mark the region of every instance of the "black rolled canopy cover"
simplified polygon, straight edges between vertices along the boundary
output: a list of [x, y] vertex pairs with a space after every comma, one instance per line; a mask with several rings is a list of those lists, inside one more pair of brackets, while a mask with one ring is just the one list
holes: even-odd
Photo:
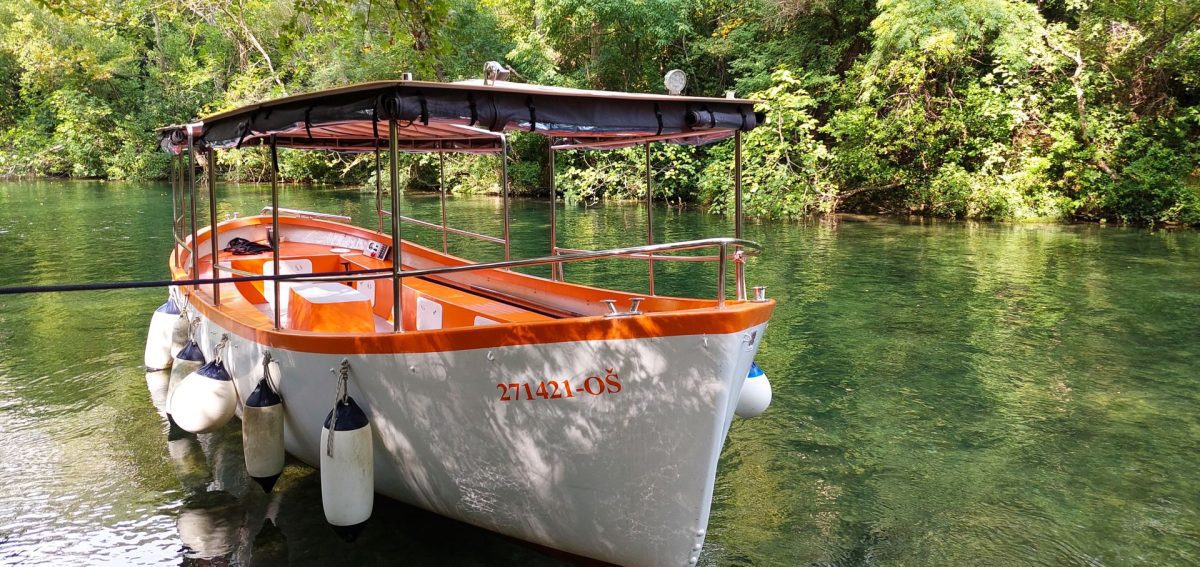
[[434, 87], [384, 87], [376, 89], [327, 95], [317, 100], [302, 100], [254, 109], [206, 123], [200, 142], [207, 146], [221, 148], [237, 146], [248, 137], [299, 128], [306, 131], [314, 125], [351, 121], [387, 121], [395, 118], [402, 126], [411, 123], [458, 123], [498, 132], [506, 130], [533, 130], [547, 135], [572, 136], [629, 134], [636, 135], [676, 134], [690, 131], [733, 130], [747, 131], [761, 124], [766, 117], [747, 102], [702, 102], [664, 101], [463, 89], [441, 89]]

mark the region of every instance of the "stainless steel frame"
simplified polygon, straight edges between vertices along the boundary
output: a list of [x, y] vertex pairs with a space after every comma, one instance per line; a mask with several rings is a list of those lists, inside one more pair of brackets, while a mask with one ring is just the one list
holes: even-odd
[[403, 323], [402, 264], [403, 260], [401, 232], [400, 227], [399, 200], [398, 141], [398, 124], [394, 118], [389, 120], [389, 162], [391, 199], [392, 265], [393, 319], [393, 332], [403, 332]]
[[275, 208], [273, 204], [272, 206], [263, 207], [259, 213], [264, 215], [276, 210], [281, 214], [302, 218], [311, 218], [336, 221], [348, 223], [353, 220], [350, 216], [287, 208]]
[[[718, 265], [716, 303], [718, 308], [726, 307], [726, 261], [730, 256], [730, 248], [740, 248], [747, 256], [757, 256], [763, 248], [756, 242], [734, 238], [723, 237], [593, 251], [582, 251], [524, 259], [448, 266], [403, 271], [403, 277], [424, 277], [480, 270], [516, 268], [619, 257], [644, 259], [653, 254], [656, 261], [680, 257], [660, 255], [661, 253], [710, 248], [718, 248], [717, 256], [685, 257], [690, 258], [716, 259]], [[245, 276], [240, 278], [224, 278], [217, 281], [221, 283], [240, 281], [291, 281], [295, 282], [316, 281], [356, 281], [381, 279], [394, 276], [394, 267], [387, 268], [316, 274], [259, 275], [223, 267], [219, 270]]]
[[[218, 251], [219, 247], [216, 208], [217, 210], [216, 195], [216, 155], [214, 150], [210, 148], [206, 150], [208, 197], [209, 203], [211, 270], [212, 276], [215, 280], [218, 276]], [[214, 283], [212, 294], [215, 305], [220, 305], [220, 289], [219, 284]]]
[[[645, 142], [645, 165], [646, 187], [647, 229], [647, 244], [651, 246], [654, 242], [653, 201], [653, 173], [651, 165], [651, 150], [650, 141]], [[655, 295], [655, 263], [651, 253], [648, 262], [648, 292], [651, 296]]]
[[[279, 251], [281, 247], [282, 237], [280, 233], [278, 191], [278, 157], [276, 137], [273, 133], [270, 140], [271, 181], [272, 197], [271, 211], [272, 215], [272, 237], [269, 244], [272, 248], [272, 256], [273, 274], [278, 275], [280, 271], [280, 264]], [[281, 329], [281, 303], [280, 299], [281, 289], [278, 280], [273, 280], [273, 288], [275, 300], [273, 306], [274, 326], [276, 330]]]
[[501, 152], [500, 156], [501, 166], [501, 186], [503, 217], [503, 228], [504, 258], [506, 261], [510, 259], [510, 226], [509, 193], [508, 152], [509, 146], [506, 134], [500, 133], [499, 137], [501, 141]]
[[[548, 149], [551, 199], [549, 256], [515, 261], [511, 259], [510, 218], [510, 198], [507, 135], [498, 134], [501, 143], [500, 162], [503, 234], [501, 238], [450, 227], [447, 223], [444, 147], [439, 146], [441, 225], [399, 215], [398, 124], [394, 119], [388, 122], [389, 171], [391, 194], [391, 211], [383, 210], [380, 150], [375, 147], [376, 199], [379, 232], [383, 232], [383, 216], [391, 217], [393, 266], [388, 270], [393, 281], [393, 332], [403, 332], [402, 278], [487, 269], [506, 269], [549, 264], [551, 268], [551, 280], [564, 281], [563, 263], [603, 258], [622, 257], [647, 260], [649, 293], [655, 295], [655, 261], [717, 261], [717, 306], [723, 308], [726, 302], [727, 262], [732, 257], [735, 269], [736, 298], [745, 302], [747, 289], [744, 272], [745, 258], [758, 254], [760, 246], [743, 238], [742, 149], [741, 132], [734, 132], [734, 238], [715, 238], [654, 245], [653, 202], [653, 177], [650, 140], [645, 141], [647, 229], [645, 246], [589, 251], [562, 248], [557, 245], [557, 198], [555, 174], [556, 151], [560, 148], [551, 141]], [[215, 151], [206, 149], [208, 159], [209, 211], [211, 230], [213, 299], [218, 306], [220, 302], [219, 271], [239, 273], [249, 280], [271, 280], [275, 289], [274, 316], [275, 329], [281, 329], [280, 281], [353, 281], [363, 279], [381, 279], [383, 270], [352, 271], [319, 277], [308, 274], [280, 275], [279, 244], [282, 240], [279, 224], [279, 213], [350, 223], [351, 217], [293, 209], [280, 209], [278, 199], [278, 157], [276, 139], [273, 134], [270, 139], [272, 204], [262, 209], [261, 214], [272, 213], [273, 276], [259, 276], [219, 266], [215, 190]], [[442, 252], [448, 254], [448, 233], [504, 245], [504, 261], [408, 271], [403, 269], [401, 221], [442, 231]], [[194, 133], [190, 125], [187, 129], [188, 155], [178, 154], [172, 161], [172, 232], [178, 247], [190, 255], [192, 281], [199, 282], [198, 260], [194, 245], [197, 241], [195, 168], [197, 161]], [[655, 255], [662, 252], [707, 248], [719, 247], [717, 256], [689, 256]], [[190, 217], [191, 247], [180, 236], [185, 216]], [[199, 283], [193, 283], [193, 289], [199, 289]]]
[[[195, 167], [196, 163], [195, 156], [194, 134], [191, 126], [187, 127], [188, 151], [188, 181], [190, 197], [190, 222], [192, 251], [189, 253], [192, 265], [191, 274], [193, 279], [199, 279], [198, 268], [198, 255], [195, 251], [196, 244], [198, 240], [196, 223], [197, 215], [195, 181]], [[195, 285], [192, 289], [198, 289], [199, 285]]]

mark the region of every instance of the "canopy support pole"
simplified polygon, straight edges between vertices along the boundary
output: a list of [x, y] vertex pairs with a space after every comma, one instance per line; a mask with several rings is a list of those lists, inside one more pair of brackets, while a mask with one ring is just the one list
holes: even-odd
[[374, 150], [375, 164], [375, 201], [378, 220], [377, 225], [377, 232], [382, 233], [383, 229], [383, 219], [384, 215], [382, 207], [382, 183], [381, 178], [382, 174], [380, 152], [377, 142]]
[[[219, 248], [217, 222], [217, 207], [215, 190], [216, 180], [216, 151], [211, 147], [206, 150], [207, 164], [207, 172], [209, 208], [210, 232], [209, 236], [211, 256], [210, 260], [211, 266], [212, 279], [218, 279], [219, 260], [218, 253]], [[214, 305], [220, 306], [220, 284], [214, 282], [212, 290]]]
[[[743, 234], [743, 202], [742, 179], [742, 142], [740, 130], [735, 130], [734, 135], [735, 154], [734, 159], [735, 222], [735, 238], [741, 239]], [[736, 296], [738, 300], [745, 301], [747, 292], [746, 287], [744, 269], [745, 259], [741, 252], [741, 247], [735, 246], [735, 280]]]
[[[650, 141], [645, 142], [645, 164], [646, 186], [647, 230], [647, 244], [652, 245], [654, 241], [653, 200], [653, 195], [651, 159], [651, 150]], [[655, 263], [652, 254], [648, 254], [648, 276], [649, 288], [648, 292], [650, 296], [655, 296]]]
[[[557, 205], [555, 163], [556, 155], [552, 139], [548, 149], [549, 181], [550, 203], [549, 232], [550, 244], [550, 256], [557, 256], [558, 252], [556, 240], [556, 211]], [[551, 263], [551, 279], [555, 281], [562, 281], [562, 265], [558, 262]]]
[[[274, 133], [270, 137], [271, 185], [272, 219], [272, 236], [268, 243], [272, 248], [272, 256], [273, 274], [278, 277], [280, 270], [280, 245], [282, 241], [279, 224], [278, 172], [278, 159], [276, 137]], [[273, 312], [275, 330], [281, 330], [281, 296], [280, 283], [279, 279], [272, 279], [274, 293]]]
[[448, 231], [446, 201], [447, 189], [445, 179], [445, 152], [442, 144], [439, 140], [439, 176], [440, 196], [442, 235], [442, 244], [443, 254], [448, 254]]
[[401, 273], [402, 259], [400, 225], [399, 194], [398, 149], [398, 129], [396, 120], [393, 118], [389, 120], [389, 161], [391, 200], [391, 208], [392, 258], [393, 328], [394, 332], [403, 332], [402, 283]]
[[742, 182], [742, 149], [741, 132], [739, 130], [734, 132], [734, 148], [735, 152], [734, 161], [734, 182], [735, 204], [735, 238], [741, 238], [743, 231], [743, 205]]
[[[190, 225], [191, 237], [189, 255], [191, 262], [191, 272], [193, 279], [199, 279], [197, 253], [197, 234], [196, 221], [197, 213], [195, 179], [195, 149], [192, 129], [189, 125], [187, 129], [188, 155], [188, 173], [187, 177], [190, 197]], [[198, 289], [200, 285], [196, 284], [192, 289]]]
[[503, 220], [504, 260], [506, 261], [510, 260], [510, 243], [509, 196], [509, 177], [507, 160], [508, 156], [508, 143], [506, 134], [501, 133], [499, 136], [501, 140], [501, 184]]
[[179, 207], [177, 199], [177, 195], [179, 186], [179, 177], [181, 170], [179, 163], [179, 155], [172, 153], [170, 161], [170, 183], [172, 202], [172, 215], [171, 219], [173, 240], [172, 245], [172, 266], [178, 265], [178, 246], [177, 244], [179, 236], [178, 231], [178, 213]]

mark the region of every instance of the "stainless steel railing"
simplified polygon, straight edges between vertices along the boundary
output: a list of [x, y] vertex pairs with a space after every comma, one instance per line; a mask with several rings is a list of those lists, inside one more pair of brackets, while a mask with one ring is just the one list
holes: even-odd
[[[655, 260], [664, 259], [659, 253], [710, 248], [718, 248], [718, 253], [715, 257], [718, 264], [716, 287], [717, 308], [724, 308], [727, 300], [726, 274], [730, 258], [738, 264], [735, 274], [740, 300], [746, 300], [744, 274], [740, 258], [759, 255], [763, 248], [756, 242], [734, 238], [722, 237], [593, 251], [582, 251], [525, 259], [477, 263], [402, 271], [397, 274], [390, 268], [311, 274], [249, 275], [229, 281], [356, 281], [394, 278], [394, 285], [399, 286], [404, 278], [435, 276], [482, 270], [506, 269], [622, 257], [641, 258], [648, 254], [655, 254]], [[234, 273], [249, 274], [243, 271], [221, 266], [219, 270]], [[734, 253], [730, 254], [730, 248], [735, 248]]]
[[[280, 214], [303, 218], [311, 218], [349, 223], [353, 220], [350, 216], [287, 208], [278, 208]], [[266, 206], [261, 209], [260, 214], [267, 215], [272, 213], [273, 207]]]
[[[429, 222], [414, 218], [400, 215], [398, 220], [419, 226], [479, 240], [499, 244], [503, 244], [506, 242], [501, 238], [492, 236]], [[381, 209], [379, 212], [388, 217], [392, 216], [392, 212]]]

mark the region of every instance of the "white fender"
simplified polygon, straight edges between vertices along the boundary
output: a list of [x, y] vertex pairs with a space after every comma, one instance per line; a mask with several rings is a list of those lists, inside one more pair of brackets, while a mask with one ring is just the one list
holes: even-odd
[[772, 399], [772, 391], [770, 383], [766, 375], [755, 361], [744, 381], [735, 411], [736, 415], [745, 418], [759, 417], [768, 407]]
[[170, 395], [168, 403], [168, 412], [176, 423], [184, 430], [194, 433], [208, 433], [216, 430], [228, 423], [234, 415], [236, 407], [236, 393], [232, 379], [219, 359], [206, 364], [184, 378]]
[[166, 400], [165, 404], [166, 412], [170, 417], [172, 399], [176, 390], [184, 378], [199, 369], [206, 362], [203, 353], [196, 342], [189, 339], [180, 349], [176, 351], [175, 360], [171, 368]]
[[[373, 452], [371, 428], [365, 414], [352, 398], [347, 397], [345, 402], [338, 402], [328, 415], [321, 433], [320, 452], [320, 473], [323, 509], [327, 521], [342, 538], [348, 542], [355, 540], [372, 513], [374, 497], [373, 478]], [[331, 427], [335, 427], [334, 442], [331, 455], [328, 442]]]
[[174, 324], [180, 314], [180, 312], [173, 299], [169, 299], [156, 309], [152, 316], [149, 327], [144, 357], [144, 363], [147, 371], [161, 370], [171, 367], [173, 350], [171, 349], [174, 330]]
[[[264, 377], [246, 400], [242, 414], [242, 433], [244, 453], [247, 472], [263, 488], [264, 492], [270, 492], [283, 470], [285, 457], [284, 436], [284, 411], [282, 400], [271, 384], [268, 378]], [[280, 376], [277, 363], [271, 362], [270, 376], [276, 379]]]

